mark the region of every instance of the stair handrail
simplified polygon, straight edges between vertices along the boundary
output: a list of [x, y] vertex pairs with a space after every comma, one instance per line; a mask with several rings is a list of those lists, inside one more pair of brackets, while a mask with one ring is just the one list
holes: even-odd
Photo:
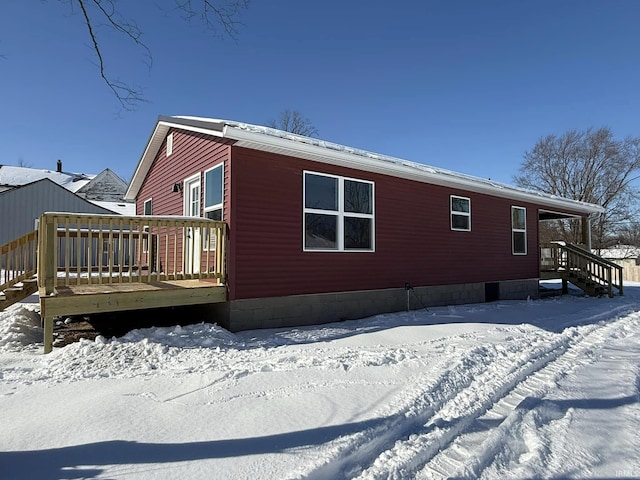
[[613, 268], [618, 268], [622, 270], [621, 266], [592, 252], [588, 250], [584, 247], [580, 245], [568, 243], [564, 245], [568, 250], [579, 251], [582, 255], [587, 257], [594, 261], [610, 266]]
[[37, 257], [38, 231], [35, 230], [26, 234], [0, 246], [0, 292], [3, 291], [36, 275], [37, 269]]
[[[556, 243], [555, 246], [562, 254], [563, 249], [566, 253], [566, 262], [569, 262], [569, 257], [575, 256], [578, 262], [570, 265], [568, 263], [563, 266], [567, 269], [574, 269], [586, 280], [603, 285], [607, 288], [607, 293], [611, 298], [613, 295], [613, 287], [617, 288], [620, 295], [623, 295], [623, 267], [615, 263], [601, 257], [576, 244], [563, 243]], [[558, 255], [559, 267], [562, 263], [561, 256]], [[590, 263], [594, 266], [589, 265]]]

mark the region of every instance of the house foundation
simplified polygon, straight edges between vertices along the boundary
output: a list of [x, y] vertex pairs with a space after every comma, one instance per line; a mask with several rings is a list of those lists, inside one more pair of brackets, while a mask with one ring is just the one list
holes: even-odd
[[537, 278], [520, 280], [416, 287], [344, 292], [340, 292], [237, 300], [211, 305], [212, 320], [232, 332], [255, 329], [304, 326], [364, 318], [379, 314], [411, 310], [419, 310], [425, 307], [479, 303], [498, 300], [513, 300], [539, 297], [539, 284]]

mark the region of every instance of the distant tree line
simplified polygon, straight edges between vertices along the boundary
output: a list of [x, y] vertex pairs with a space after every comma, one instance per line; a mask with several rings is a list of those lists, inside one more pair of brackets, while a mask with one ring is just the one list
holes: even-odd
[[[617, 139], [609, 128], [604, 127], [599, 129], [574, 130], [558, 135], [548, 135], [539, 139], [532, 150], [525, 152], [523, 162], [514, 180], [518, 186], [571, 199], [600, 205], [605, 208], [605, 212], [592, 220], [592, 247], [597, 250], [617, 244], [628, 244], [640, 246], [640, 223], [638, 219], [640, 193], [638, 182], [640, 171], [640, 136]], [[542, 242], [552, 240], [561, 240], [578, 244], [582, 238], [580, 220], [557, 220], [542, 222], [540, 234]]]

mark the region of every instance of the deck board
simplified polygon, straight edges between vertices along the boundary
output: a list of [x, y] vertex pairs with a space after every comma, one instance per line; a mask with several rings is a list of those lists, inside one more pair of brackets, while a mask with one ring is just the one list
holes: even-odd
[[154, 281], [144, 283], [140, 282], [105, 284], [87, 284], [60, 286], [56, 286], [57, 296], [86, 295], [112, 293], [139, 292], [161, 290], [189, 289], [200, 288], [208, 288], [220, 285], [215, 281], [191, 279], [192, 280], [176, 280]]
[[211, 281], [195, 280], [172, 280], [143, 283], [128, 283], [118, 284], [57, 286], [55, 295], [40, 297], [42, 317], [63, 316], [129, 310], [222, 302], [226, 301], [226, 286]]

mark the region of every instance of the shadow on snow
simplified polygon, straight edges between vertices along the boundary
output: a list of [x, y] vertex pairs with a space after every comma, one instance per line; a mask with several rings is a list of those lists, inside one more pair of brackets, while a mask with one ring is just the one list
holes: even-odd
[[[317, 446], [344, 436], [368, 430], [373, 433], [385, 430], [385, 425], [397, 423], [400, 417], [394, 416], [365, 421], [293, 432], [250, 438], [181, 443], [157, 444], [118, 440], [99, 442], [58, 448], [28, 451], [0, 452], [0, 468], [4, 477], [16, 480], [37, 478], [43, 480], [89, 478], [94, 478], [104, 472], [104, 466], [112, 465], [159, 464], [277, 453], [296, 450], [310, 446]], [[549, 421], [561, 418], [570, 409], [614, 409], [640, 402], [640, 394], [618, 398], [604, 399], [578, 399], [556, 400], [527, 397], [516, 408], [522, 416], [536, 410]], [[419, 427], [409, 420], [407, 426], [411, 431], [402, 430], [402, 436], [406, 438], [414, 434], [425, 434], [436, 428], [443, 429], [456, 428], [456, 424], [466, 422], [464, 417], [446, 421], [441, 420]], [[499, 423], [476, 421], [465, 431], [491, 430], [498, 427]]]

